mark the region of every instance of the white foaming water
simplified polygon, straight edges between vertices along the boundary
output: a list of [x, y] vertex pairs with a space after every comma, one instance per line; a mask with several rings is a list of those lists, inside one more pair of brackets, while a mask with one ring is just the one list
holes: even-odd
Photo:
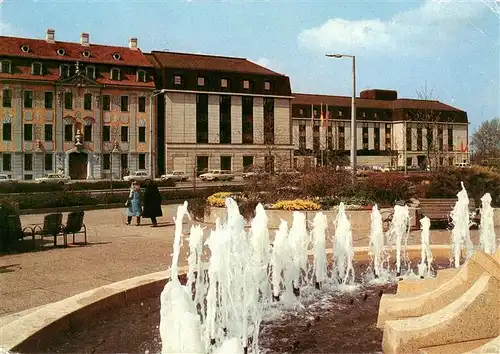
[[430, 219], [427, 217], [425, 217], [420, 220], [421, 228], [421, 261], [418, 267], [418, 272], [420, 277], [426, 276], [431, 276], [432, 268], [432, 264], [433, 258], [430, 246]]
[[207, 282], [204, 265], [202, 261], [203, 249], [203, 230], [200, 225], [196, 226], [192, 226], [190, 230], [189, 241], [188, 271], [187, 276], [187, 283], [186, 285], [188, 289], [194, 289], [194, 302], [197, 308], [199, 308], [202, 321], [204, 321], [204, 317], [206, 313], [205, 299], [206, 293], [206, 282]]
[[467, 258], [469, 258], [473, 251], [473, 245], [470, 238], [470, 228], [469, 199], [465, 188], [463, 182], [461, 182], [462, 190], [457, 195], [458, 199], [450, 215], [452, 219], [453, 227], [451, 237], [452, 249], [455, 268], [459, 268], [460, 264], [461, 249], [465, 246], [467, 251]]
[[263, 206], [259, 203], [256, 208], [256, 214], [254, 219], [252, 220], [250, 234], [252, 249], [252, 261], [261, 294], [265, 298], [269, 298], [270, 292], [270, 285], [268, 279], [268, 266], [270, 259], [270, 249], [269, 245], [270, 243], [268, 227], [268, 218]]
[[407, 206], [395, 205], [394, 212], [391, 225], [388, 231], [388, 238], [392, 246], [395, 244], [396, 250], [396, 271], [398, 276], [401, 275], [401, 262], [405, 255], [409, 230], [409, 211]]
[[332, 276], [340, 283], [345, 284], [349, 284], [354, 281], [355, 277], [353, 265], [354, 253], [352, 241], [352, 235], [351, 224], [346, 214], [344, 203], [341, 202], [338, 209], [338, 213], [335, 221], [334, 260], [334, 264], [332, 272]]
[[496, 234], [494, 228], [494, 212], [491, 206], [492, 199], [490, 194], [486, 193], [481, 199], [482, 204], [481, 209], [481, 217], [479, 229], [480, 231], [480, 245], [481, 249], [486, 253], [490, 254], [494, 254], [496, 250]]
[[300, 288], [301, 282], [301, 276], [307, 275], [308, 267], [308, 250], [310, 242], [309, 234], [307, 230], [306, 217], [305, 213], [294, 211], [292, 225], [289, 232], [288, 238], [290, 250], [291, 251], [290, 255], [292, 258], [294, 267], [293, 272], [293, 286], [296, 288]]
[[375, 204], [372, 209], [371, 218], [370, 242], [369, 247], [369, 253], [373, 263], [374, 274], [376, 278], [380, 277], [384, 267], [385, 253], [384, 247], [385, 245], [382, 217], [378, 208]]
[[327, 278], [326, 250], [326, 239], [327, 217], [322, 212], [318, 212], [315, 216], [313, 220], [313, 228], [312, 232], [313, 240], [313, 251], [314, 261], [313, 266], [315, 281], [320, 284], [324, 282]]

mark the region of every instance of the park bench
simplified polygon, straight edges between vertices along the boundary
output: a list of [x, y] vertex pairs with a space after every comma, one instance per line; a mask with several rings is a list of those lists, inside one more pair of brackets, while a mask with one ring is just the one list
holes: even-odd
[[21, 222], [20, 215], [16, 213], [17, 214], [7, 215], [7, 226], [9, 237], [11, 241], [19, 241], [26, 237], [31, 237], [32, 241], [32, 246], [34, 250], [35, 246], [35, 235], [32, 227], [28, 226], [23, 228]]
[[39, 235], [41, 238], [41, 245], [43, 246], [43, 237], [54, 236], [54, 246], [57, 246], [57, 236], [63, 236], [64, 243], [64, 247], [68, 246], [67, 245], [67, 235], [63, 231], [62, 217], [62, 213], [55, 213], [53, 214], [49, 214], [44, 217], [43, 225], [38, 225], [33, 228], [35, 235]]
[[84, 216], [85, 214], [83, 210], [77, 210], [79, 211], [70, 212], [67, 218], [66, 225], [63, 226], [63, 233], [66, 239], [68, 234], [73, 234], [73, 244], [75, 244], [75, 234], [84, 234], [84, 243], [82, 244], [87, 244], [87, 234], [86, 227], [84, 223]]
[[[419, 220], [425, 216], [430, 219], [431, 223], [442, 222], [446, 222], [450, 223], [451, 219], [450, 214], [454, 207], [457, 201], [457, 198], [424, 198], [419, 200], [419, 207], [417, 211], [417, 219]], [[475, 201], [472, 197], [469, 200], [469, 213], [471, 213], [473, 217], [472, 218], [474, 222], [478, 222], [478, 215], [477, 210], [475, 206]]]

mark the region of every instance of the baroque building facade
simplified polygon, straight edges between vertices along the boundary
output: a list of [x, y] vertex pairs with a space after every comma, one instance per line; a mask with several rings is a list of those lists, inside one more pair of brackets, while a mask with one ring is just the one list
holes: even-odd
[[[419, 167], [443, 165], [454, 165], [469, 161], [468, 146], [468, 120], [466, 112], [440, 102], [432, 100], [402, 99], [397, 97], [396, 90], [363, 90], [355, 100], [356, 104], [357, 132], [356, 130], [357, 164], [366, 166]], [[294, 166], [330, 164], [348, 158], [351, 147], [351, 97], [307, 94], [295, 93], [292, 103], [292, 117], [294, 152]]]
[[0, 172], [21, 180], [35, 179], [51, 172], [62, 172], [74, 179], [97, 179], [113, 177], [120, 178], [122, 173], [128, 170], [147, 170], [149, 157], [150, 103], [149, 97], [155, 86], [152, 74], [152, 66], [137, 46], [137, 39], [130, 37], [128, 47], [122, 47], [91, 44], [88, 34], [82, 32], [79, 43], [56, 41], [54, 30], [48, 29], [45, 40], [9, 37], [0, 37], [0, 76], [2, 97], [0, 131], [0, 149], [1, 159]]
[[158, 166], [160, 171], [173, 170], [188, 172], [220, 169], [240, 172], [251, 166], [258, 166], [267, 170], [290, 169], [293, 156], [293, 147], [291, 139], [291, 90], [289, 78], [242, 58], [154, 51], [148, 56], [156, 71], [156, 88], [164, 90], [165, 94], [158, 97]]

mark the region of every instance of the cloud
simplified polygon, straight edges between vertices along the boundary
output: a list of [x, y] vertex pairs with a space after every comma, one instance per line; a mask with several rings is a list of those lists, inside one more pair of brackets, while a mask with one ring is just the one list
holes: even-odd
[[267, 68], [270, 68], [270, 60], [264, 57], [261, 57], [254, 62], [257, 64], [263, 66]]
[[281, 73], [280, 66], [278, 62], [274, 60], [269, 59], [264, 57], [261, 57], [255, 60], [250, 60], [253, 62], [259, 65], [267, 68], [278, 73]]
[[451, 0], [427, 0], [417, 8], [404, 12], [399, 13], [387, 20], [383, 21], [379, 19], [357, 20], [348, 20], [340, 18], [333, 18], [328, 20], [320, 26], [303, 30], [298, 37], [298, 46], [312, 51], [325, 53], [329, 51], [347, 51], [356, 52], [360, 50], [366, 50], [374, 52], [384, 52], [397, 50], [402, 54], [414, 54], [431, 49], [430, 47], [448, 42], [450, 37], [454, 35], [466, 24], [473, 24], [473, 20], [482, 15], [489, 8], [482, 2], [488, 3], [494, 0], [484, 0], [480, 2], [462, 2]]

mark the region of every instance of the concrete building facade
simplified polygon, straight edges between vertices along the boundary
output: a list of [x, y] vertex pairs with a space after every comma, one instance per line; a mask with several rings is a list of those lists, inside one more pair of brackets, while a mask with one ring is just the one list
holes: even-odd
[[237, 58], [153, 51], [148, 57], [156, 69], [156, 78], [157, 89], [162, 89], [167, 92], [158, 98], [158, 132], [157, 139], [159, 172], [175, 170], [189, 173], [214, 169], [230, 170], [234, 172], [241, 172], [251, 166], [258, 166], [267, 170], [290, 169], [294, 150], [291, 139], [291, 91], [289, 78], [242, 58]]
[[0, 75], [2, 102], [0, 120], [0, 153], [1, 157], [0, 172], [19, 180], [31, 180], [52, 172], [62, 172], [73, 179], [98, 179], [111, 177], [118, 178], [129, 170], [147, 170], [148, 166], [150, 117], [149, 96], [155, 87], [152, 66], [137, 46], [137, 39], [130, 37], [128, 47], [120, 47], [91, 44], [88, 34], [82, 32], [79, 43], [56, 41], [54, 30], [48, 29], [45, 40], [10, 37], [0, 37]]
[[[456, 164], [469, 161], [468, 146], [468, 121], [466, 112], [440, 102], [431, 100], [402, 99], [397, 97], [397, 92], [385, 90], [365, 90], [356, 100], [357, 132], [357, 147], [358, 165], [404, 167], [420, 167]], [[292, 102], [292, 132], [294, 147], [294, 165], [298, 167], [306, 165], [337, 163], [342, 160], [348, 160], [350, 148], [351, 97], [304, 94], [296, 93]]]

